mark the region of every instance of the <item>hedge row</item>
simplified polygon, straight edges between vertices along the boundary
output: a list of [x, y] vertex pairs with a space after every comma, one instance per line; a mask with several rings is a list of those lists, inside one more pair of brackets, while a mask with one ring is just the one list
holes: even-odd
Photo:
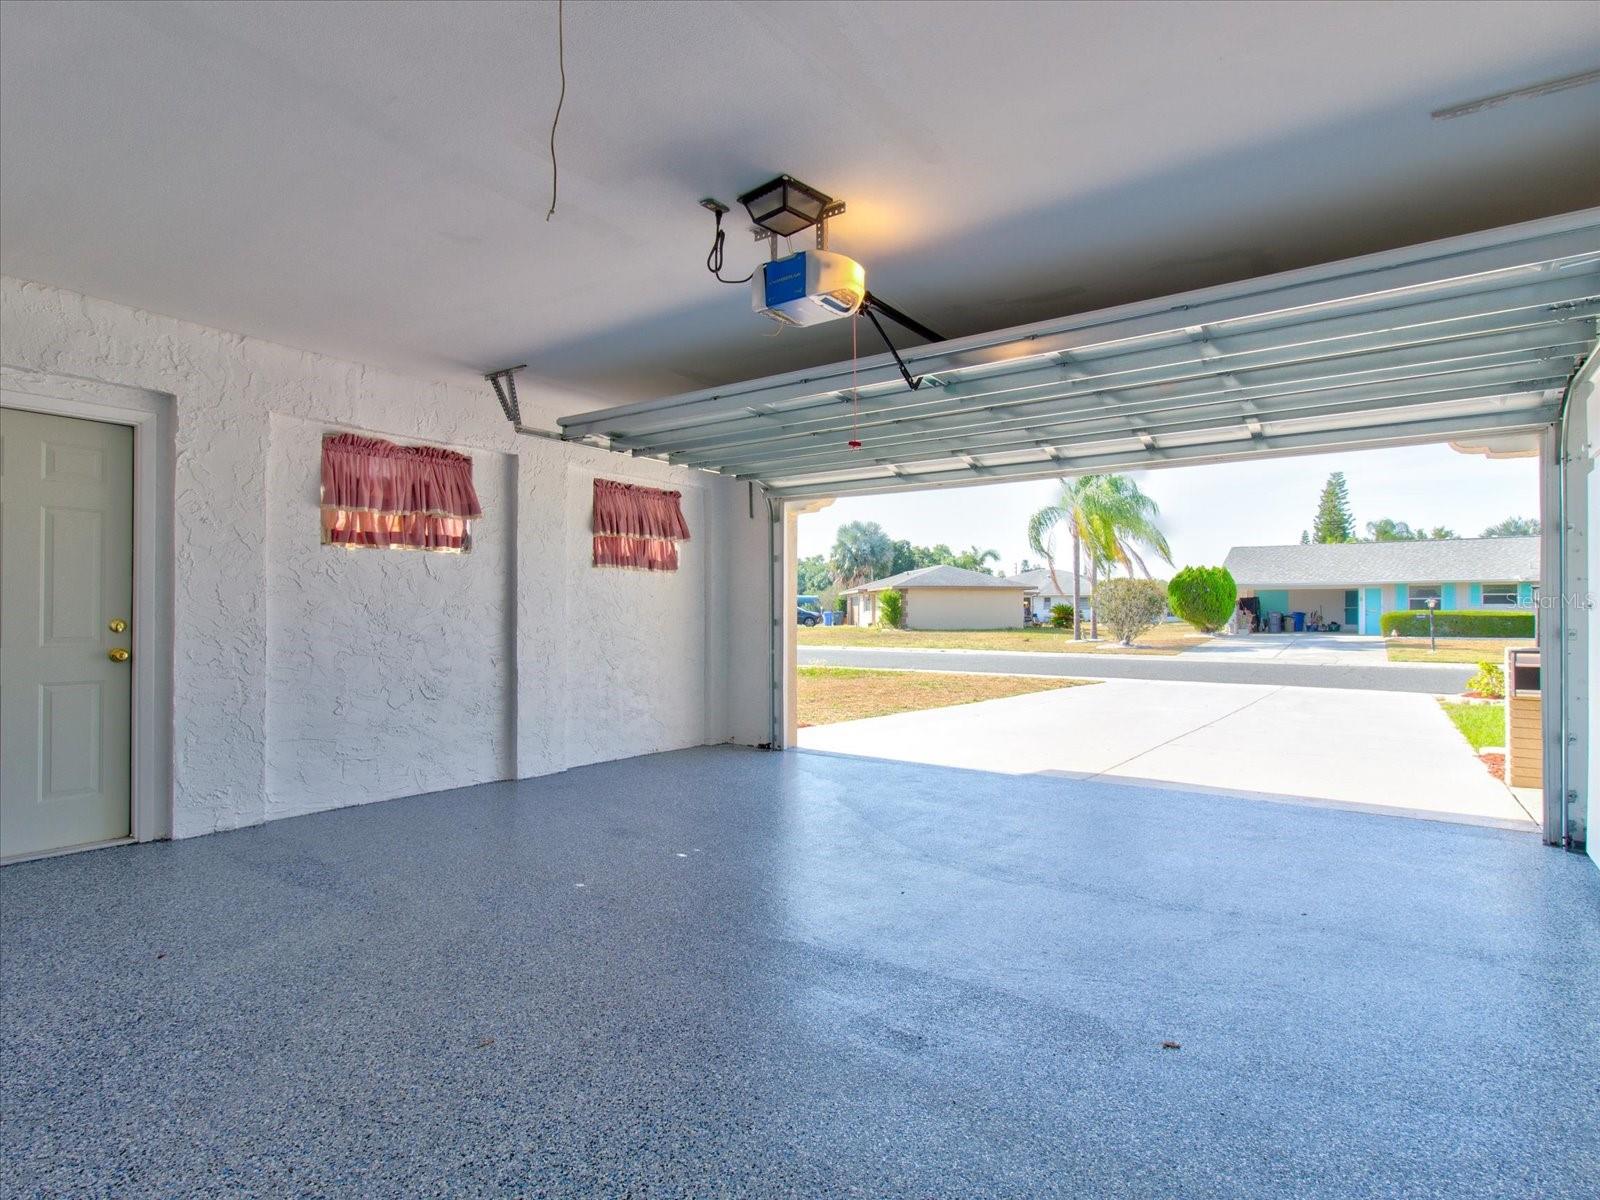
[[[1532, 611], [1505, 612], [1482, 610], [1439, 610], [1434, 612], [1434, 632], [1441, 637], [1529, 638], [1535, 637], [1535, 620]], [[1426, 637], [1429, 632], [1428, 612], [1414, 611], [1395, 611], [1382, 614], [1380, 625], [1383, 634], [1411, 637]]]

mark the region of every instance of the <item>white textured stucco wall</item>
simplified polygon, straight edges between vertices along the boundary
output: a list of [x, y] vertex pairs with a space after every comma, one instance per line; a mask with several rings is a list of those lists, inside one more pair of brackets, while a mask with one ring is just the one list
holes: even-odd
[[[710, 660], [714, 631], [708, 628], [709, 574], [704, 568], [706, 549], [698, 538], [680, 546], [680, 571], [667, 575], [625, 570], [597, 571], [588, 567], [592, 539], [586, 524], [564, 524], [566, 544], [559, 561], [585, 563], [584, 569], [569, 570], [563, 591], [568, 637], [563, 644], [565, 687], [558, 716], [564, 723], [569, 765], [649, 753], [696, 742], [711, 693], [702, 665]], [[568, 511], [587, 511], [596, 470], [588, 464], [567, 464], [564, 483]], [[692, 530], [706, 530], [706, 497], [702, 488], [684, 492], [683, 510]], [[630, 471], [606, 469], [607, 477], [643, 482]]]
[[[8, 278], [0, 280], [0, 362], [17, 368], [146, 389], [170, 397], [175, 420], [173, 833], [177, 837], [253, 824], [272, 817], [507, 777], [526, 777], [609, 758], [725, 740], [763, 741], [766, 727], [765, 502], [729, 480], [512, 433], [487, 388], [413, 379]], [[349, 428], [398, 439], [440, 443], [472, 453], [487, 509], [475, 553], [458, 559], [402, 552], [350, 552], [317, 545], [314, 453], [324, 430]], [[588, 563], [589, 480], [596, 474], [682, 489], [694, 536], [673, 576], [594, 570]]]
[[474, 526], [474, 549], [467, 556], [338, 549], [321, 546], [318, 513], [322, 422], [272, 415], [268, 489], [266, 817], [277, 817], [514, 776], [516, 712], [512, 575], [515, 456], [495, 451], [472, 451], [475, 486], [487, 516]]

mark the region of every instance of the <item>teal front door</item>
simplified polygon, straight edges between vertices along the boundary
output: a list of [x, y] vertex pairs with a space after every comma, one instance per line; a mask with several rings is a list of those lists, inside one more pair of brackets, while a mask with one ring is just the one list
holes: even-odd
[[1365, 590], [1365, 603], [1361, 628], [1361, 633], [1375, 635], [1381, 633], [1380, 621], [1382, 606], [1382, 592], [1380, 587], [1370, 587]]

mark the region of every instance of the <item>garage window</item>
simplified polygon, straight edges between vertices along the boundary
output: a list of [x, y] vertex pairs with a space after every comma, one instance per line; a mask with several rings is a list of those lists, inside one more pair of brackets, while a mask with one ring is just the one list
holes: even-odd
[[1441, 597], [1441, 588], [1437, 585], [1425, 585], [1423, 586], [1412, 586], [1409, 590], [1409, 609], [1414, 610], [1426, 610], [1429, 606], [1428, 601], [1432, 600], [1436, 609]]
[[1496, 583], [1484, 583], [1481, 589], [1481, 602], [1484, 607], [1515, 607], [1518, 601], [1518, 588], [1516, 584]]

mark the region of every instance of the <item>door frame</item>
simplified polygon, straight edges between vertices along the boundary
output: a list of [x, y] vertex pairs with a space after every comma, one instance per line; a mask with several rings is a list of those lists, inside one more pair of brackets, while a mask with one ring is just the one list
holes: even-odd
[[173, 634], [173, 553], [174, 441], [172, 396], [125, 386], [0, 365], [0, 388], [6, 393], [0, 407], [132, 427], [133, 435], [133, 571], [130, 802], [130, 837], [4, 860], [10, 862], [130, 842], [143, 842], [172, 836], [173, 717], [172, 694]]

